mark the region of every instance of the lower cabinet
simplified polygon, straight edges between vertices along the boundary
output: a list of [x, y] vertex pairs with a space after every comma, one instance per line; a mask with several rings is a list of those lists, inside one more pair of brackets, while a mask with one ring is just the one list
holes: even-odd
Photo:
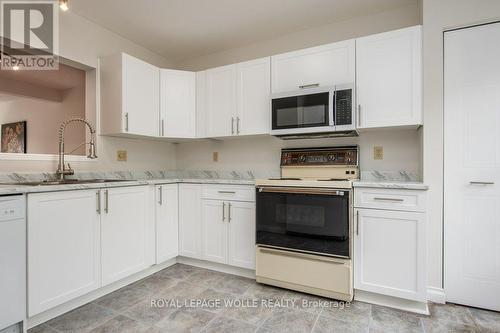
[[201, 202], [202, 184], [179, 184], [179, 255], [192, 258], [198, 259], [202, 258], [201, 252], [203, 248], [201, 244], [202, 240], [201, 232], [202, 226], [202, 209]]
[[251, 202], [225, 201], [220, 200], [204, 199], [202, 206], [203, 217], [202, 234], [203, 248], [202, 255], [203, 259], [211, 261], [249, 269], [255, 269], [255, 203]]
[[154, 210], [153, 197], [148, 186], [136, 186], [134, 187], [122, 187], [103, 190], [104, 202], [101, 224], [101, 236], [102, 284], [106, 285], [138, 272], [154, 264]]
[[411, 300], [426, 301], [425, 238], [425, 213], [369, 209], [356, 209], [355, 233], [354, 242], [354, 288], [372, 292]]
[[168, 184], [166, 185], [158, 185], [155, 187], [156, 205], [155, 213], [156, 229], [156, 264], [159, 264], [167, 260], [175, 258], [179, 252], [179, 244], [178, 239], [179, 229], [178, 220], [179, 222], [178, 197], [178, 184]]
[[28, 313], [30, 317], [77, 297], [85, 294], [100, 287], [101, 281], [100, 225], [99, 204], [99, 191], [89, 190], [28, 194], [27, 199], [28, 247]]

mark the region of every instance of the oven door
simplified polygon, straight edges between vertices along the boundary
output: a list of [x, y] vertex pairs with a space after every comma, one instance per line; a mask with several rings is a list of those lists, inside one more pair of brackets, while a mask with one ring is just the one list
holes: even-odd
[[271, 135], [277, 135], [301, 134], [308, 133], [331, 132], [335, 130], [334, 123], [334, 103], [335, 89], [330, 87], [323, 87], [321, 88], [312, 88], [294, 92], [278, 94], [273, 95], [272, 101], [271, 122]]
[[276, 187], [258, 187], [256, 199], [256, 241], [258, 245], [289, 249], [305, 252], [350, 258], [350, 209], [351, 191], [322, 188]]

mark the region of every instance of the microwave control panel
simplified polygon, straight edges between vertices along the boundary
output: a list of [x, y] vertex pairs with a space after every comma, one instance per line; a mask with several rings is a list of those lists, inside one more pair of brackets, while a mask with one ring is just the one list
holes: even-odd
[[345, 90], [340, 90], [336, 91], [335, 96], [335, 125], [353, 125], [352, 113], [353, 115], [352, 108], [352, 89], [347, 89]]
[[283, 149], [281, 155], [281, 166], [308, 166], [323, 165], [354, 166], [358, 166], [358, 147], [333, 147], [331, 148], [321, 148], [299, 149]]

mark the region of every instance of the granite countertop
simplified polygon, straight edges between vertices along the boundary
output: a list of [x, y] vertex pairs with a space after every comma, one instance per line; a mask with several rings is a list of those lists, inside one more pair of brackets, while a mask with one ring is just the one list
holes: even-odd
[[18, 185], [14, 184], [10, 185], [0, 185], [0, 195], [35, 193], [47, 192], [66, 191], [72, 190], [95, 189], [132, 186], [165, 184], [182, 183], [216, 184], [245, 185], [255, 185], [255, 180], [237, 179], [214, 179], [192, 178], [188, 178], [184, 179], [180, 178], [160, 178], [158, 179], [136, 180], [126, 180], [117, 182], [101, 183], [85, 183], [73, 184], [51, 185], [41, 185], [37, 186], [25, 185]]
[[353, 187], [376, 188], [400, 189], [417, 190], [427, 190], [428, 186], [421, 182], [411, 181], [399, 181], [377, 180], [364, 180], [362, 179], [353, 183]]

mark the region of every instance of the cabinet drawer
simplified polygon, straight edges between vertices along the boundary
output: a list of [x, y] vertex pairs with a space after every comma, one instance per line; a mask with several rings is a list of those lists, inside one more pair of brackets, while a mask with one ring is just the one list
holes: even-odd
[[246, 201], [255, 202], [255, 188], [252, 186], [230, 185], [203, 185], [202, 198], [205, 199], [227, 200], [240, 201]]
[[379, 188], [356, 188], [354, 193], [355, 199], [355, 207], [360, 208], [366, 208], [407, 211], [425, 212], [425, 199], [426, 197], [425, 192], [416, 190], [385, 189]]

